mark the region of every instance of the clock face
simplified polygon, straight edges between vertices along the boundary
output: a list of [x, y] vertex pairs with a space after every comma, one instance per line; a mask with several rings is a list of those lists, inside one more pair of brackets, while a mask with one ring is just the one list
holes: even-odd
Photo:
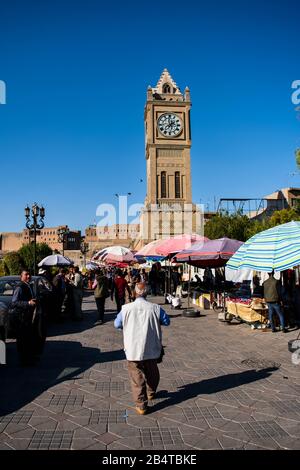
[[178, 135], [179, 135], [182, 130], [182, 122], [180, 118], [176, 115], [171, 113], [167, 113], [160, 116], [157, 122], [158, 130], [159, 128], [160, 133], [166, 137], [174, 137]]

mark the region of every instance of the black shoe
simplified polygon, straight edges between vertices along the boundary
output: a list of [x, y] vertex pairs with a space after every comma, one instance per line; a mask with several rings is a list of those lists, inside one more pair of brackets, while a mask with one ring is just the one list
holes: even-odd
[[278, 331], [274, 328], [272, 328], [272, 333], [276, 333]]
[[285, 328], [280, 328], [280, 330], [282, 333], [286, 333], [289, 331]]

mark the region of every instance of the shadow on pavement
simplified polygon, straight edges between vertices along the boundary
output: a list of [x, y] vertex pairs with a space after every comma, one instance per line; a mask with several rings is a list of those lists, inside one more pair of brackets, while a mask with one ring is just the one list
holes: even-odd
[[239, 373], [230, 374], [212, 378], [200, 381], [201, 382], [187, 384], [181, 387], [175, 392], [161, 391], [157, 393], [157, 398], [166, 398], [166, 400], [160, 402], [151, 407], [151, 412], [158, 411], [170, 406], [178, 405], [189, 399], [196, 398], [202, 395], [214, 394], [220, 392], [232, 389], [233, 388], [270, 377], [274, 371], [278, 370], [278, 368], [275, 367], [258, 370], [250, 370]]
[[[97, 311], [93, 310], [85, 310], [83, 313], [83, 321], [75, 321], [69, 318], [65, 318], [64, 321], [58, 323], [50, 322], [47, 329], [47, 337], [53, 337], [79, 333], [93, 328], [95, 327], [95, 323], [98, 317]], [[117, 311], [110, 309], [106, 309], [104, 319], [105, 323], [108, 322], [114, 321]]]
[[16, 344], [12, 342], [7, 344], [7, 366], [0, 366], [0, 416], [2, 416], [16, 411], [28, 404], [44, 392], [55, 385], [80, 377], [87, 370], [98, 363], [117, 361], [125, 359], [123, 349], [101, 353], [99, 349], [82, 346], [80, 342], [70, 341], [47, 341], [45, 347], [44, 352], [38, 365], [31, 367], [20, 367], [18, 363]]

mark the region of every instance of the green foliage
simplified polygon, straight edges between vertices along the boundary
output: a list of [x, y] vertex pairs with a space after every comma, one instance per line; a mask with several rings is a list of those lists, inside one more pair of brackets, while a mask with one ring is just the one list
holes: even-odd
[[3, 264], [5, 275], [19, 275], [22, 270], [24, 267], [23, 259], [22, 258], [18, 252], [11, 252], [6, 255], [3, 260]]
[[269, 218], [267, 217], [263, 218], [265, 219], [259, 220], [252, 220], [246, 232], [246, 240], [247, 240], [258, 233], [268, 229], [272, 226], [270, 226]]
[[300, 209], [296, 206], [295, 208], [291, 208], [275, 211], [272, 215], [261, 220], [256, 220], [250, 219], [246, 216], [239, 213], [233, 215], [223, 214], [218, 214], [205, 224], [205, 236], [211, 239], [226, 237], [236, 239], [241, 241], [245, 241], [258, 233], [273, 227], [279, 225], [293, 221], [300, 221]]
[[251, 220], [246, 216], [240, 213], [230, 215], [226, 213], [220, 213], [215, 216], [205, 224], [205, 236], [210, 239], [214, 239], [221, 238], [225, 237], [242, 241], [245, 241], [247, 238], [247, 233], [251, 224]]
[[[27, 244], [22, 246], [18, 252], [22, 258], [25, 268], [31, 271], [33, 270], [34, 260], [34, 245], [33, 243], [31, 244]], [[52, 251], [50, 247], [45, 243], [37, 243], [36, 248], [36, 259], [37, 265], [44, 258], [52, 254]]]
[[300, 168], [300, 149], [297, 149], [295, 152], [296, 163], [299, 170]]
[[277, 211], [276, 210], [272, 216], [271, 216], [269, 221], [270, 223], [270, 227], [274, 227], [274, 226], [290, 222], [294, 220], [294, 221], [298, 221], [300, 220], [300, 216], [298, 207], [294, 208], [290, 208]]
[[0, 276], [4, 276], [8, 275], [7, 268], [4, 262], [4, 260], [0, 260]]

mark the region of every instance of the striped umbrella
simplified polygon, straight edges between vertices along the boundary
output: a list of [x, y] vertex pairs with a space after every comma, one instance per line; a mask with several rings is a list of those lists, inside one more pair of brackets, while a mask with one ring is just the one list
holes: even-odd
[[106, 262], [117, 262], [119, 263], [134, 262], [135, 260], [134, 256], [131, 250], [125, 247], [121, 246], [111, 246], [101, 250], [98, 252], [93, 256], [92, 261], [97, 260]]
[[271, 272], [272, 270], [277, 271], [283, 271], [294, 266], [300, 265], [300, 222], [293, 221], [288, 223], [280, 225], [259, 233], [255, 235], [245, 242], [231, 258], [227, 263], [227, 267], [234, 270], [245, 268], [261, 271]]

